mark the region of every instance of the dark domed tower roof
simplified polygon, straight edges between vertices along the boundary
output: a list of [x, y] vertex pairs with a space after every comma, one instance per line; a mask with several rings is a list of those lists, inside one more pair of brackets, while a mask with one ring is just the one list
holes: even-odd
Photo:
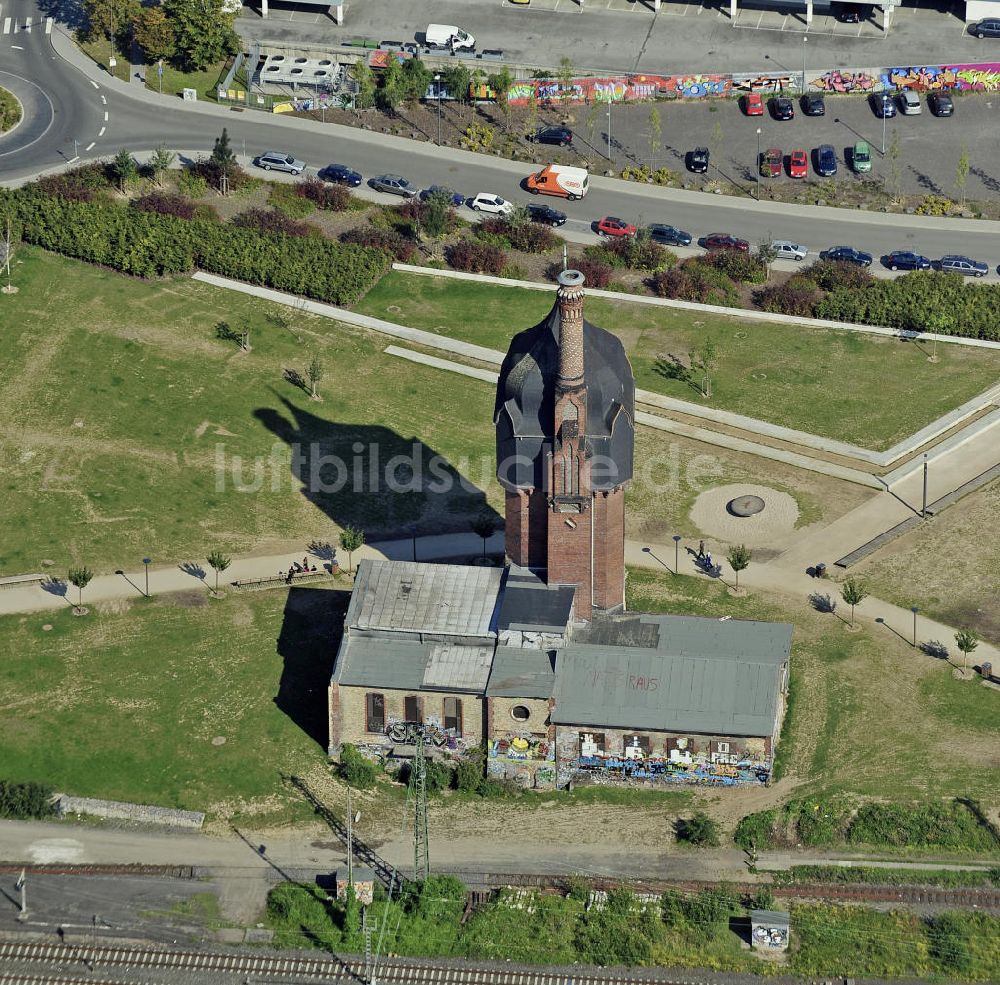
[[[500, 372], [494, 415], [496, 428], [498, 480], [508, 489], [545, 488], [546, 455], [551, 448], [554, 435], [554, 405], [560, 366], [560, 304], [558, 300], [546, 318], [539, 324], [514, 336]], [[615, 335], [583, 320], [583, 383], [587, 392], [585, 431], [593, 461], [592, 488], [598, 490], [613, 489], [633, 477], [634, 416], [634, 377], [622, 343]], [[582, 275], [575, 275], [582, 286]]]

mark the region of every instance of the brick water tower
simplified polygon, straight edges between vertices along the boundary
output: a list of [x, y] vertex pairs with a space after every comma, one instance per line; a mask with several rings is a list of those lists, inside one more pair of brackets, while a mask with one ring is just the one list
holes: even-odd
[[584, 275], [569, 269], [560, 274], [555, 306], [541, 323], [515, 336], [501, 368], [494, 414], [497, 445], [497, 476], [506, 493], [506, 553], [511, 563], [534, 570], [550, 584], [576, 585], [575, 616], [589, 621], [593, 610], [611, 611], [624, 607], [624, 490], [633, 473], [634, 429], [634, 377], [622, 344], [616, 336], [587, 322], [583, 317]]

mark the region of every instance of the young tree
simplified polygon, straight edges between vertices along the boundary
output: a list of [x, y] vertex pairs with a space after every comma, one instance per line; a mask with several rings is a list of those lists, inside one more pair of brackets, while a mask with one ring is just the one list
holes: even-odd
[[353, 552], [361, 548], [365, 541], [365, 536], [363, 531], [358, 528], [351, 526], [347, 526], [340, 532], [340, 547], [348, 553], [349, 563], [348, 574], [353, 570], [353, 562], [352, 558]]
[[704, 397], [709, 399], [712, 395], [711, 372], [717, 367], [716, 350], [713, 342], [707, 340], [702, 343], [701, 347], [692, 349], [689, 354], [691, 370], [702, 374], [701, 392]]
[[769, 238], [768, 240], [761, 242], [756, 252], [757, 257], [764, 265], [767, 279], [769, 279], [772, 264], [777, 256], [777, 252]]
[[431, 238], [436, 238], [442, 235], [447, 231], [453, 210], [451, 197], [447, 192], [439, 190], [429, 194], [424, 202], [420, 224], [424, 233]]
[[78, 588], [78, 604], [77, 609], [82, 608], [82, 593], [93, 578], [93, 572], [88, 568], [84, 566], [83, 567], [73, 568], [69, 570], [67, 580], [73, 585]]
[[225, 0], [164, 0], [163, 10], [174, 30], [176, 51], [184, 70], [204, 70], [211, 65], [240, 51], [241, 42], [233, 27], [235, 13], [227, 12]]
[[898, 129], [894, 127], [890, 141], [886, 151], [886, 158], [888, 165], [886, 178], [887, 182], [887, 190], [894, 198], [899, 195], [901, 175], [901, 141]]
[[433, 73], [425, 64], [421, 58], [410, 58], [401, 67], [401, 80], [402, 98], [404, 102], [415, 102], [423, 98], [433, 79]]
[[562, 98], [566, 98], [572, 94], [573, 83], [576, 75], [576, 69], [571, 58], [567, 56], [562, 56], [559, 61], [556, 77], [560, 85], [560, 94]]
[[358, 88], [355, 103], [356, 110], [370, 109], [374, 105], [377, 86], [372, 69], [362, 60], [355, 63], [351, 68], [350, 73]]
[[161, 6], [140, 7], [133, 25], [133, 32], [135, 40], [142, 49], [148, 61], [152, 62], [162, 59], [169, 59], [174, 55], [176, 46], [173, 26]]
[[220, 136], [215, 140], [210, 159], [217, 172], [220, 192], [228, 190], [228, 185], [238, 169], [238, 164], [236, 155], [231, 146], [227, 128], [224, 127]]
[[471, 71], [464, 65], [458, 64], [445, 69], [442, 74], [442, 82], [454, 100], [469, 103], [470, 95]]
[[395, 58], [391, 57], [382, 73], [379, 87], [375, 94], [376, 105], [385, 112], [392, 113], [404, 98], [404, 84], [401, 66]]
[[650, 157], [650, 169], [655, 171], [655, 162], [658, 154], [662, 147], [662, 123], [660, 111], [657, 105], [653, 103], [650, 108], [648, 119], [648, 127], [647, 134]]
[[960, 155], [956, 166], [955, 181], [955, 188], [960, 200], [960, 204], [964, 206], [966, 198], [966, 187], [967, 179], [970, 169], [970, 159], [967, 145], [963, 142], [960, 147]]
[[957, 646], [964, 656], [963, 673], [968, 673], [968, 660], [969, 654], [977, 648], [979, 640], [978, 636], [974, 631], [967, 628], [964, 628], [955, 633], [955, 640]]
[[221, 572], [226, 570], [231, 564], [231, 558], [225, 555], [220, 550], [214, 550], [208, 554], [206, 560], [215, 572], [215, 591], [218, 592], [219, 584], [219, 576]]
[[306, 370], [306, 375], [311, 387], [311, 395], [313, 399], [319, 399], [317, 388], [319, 382], [323, 379], [325, 372], [324, 364], [318, 355], [314, 354], [309, 363]]
[[167, 149], [164, 145], [161, 144], [156, 147], [152, 153], [148, 163], [149, 171], [158, 187], [162, 184], [162, 178], [166, 171], [172, 167], [176, 159], [176, 155]]
[[482, 513], [474, 519], [471, 525], [473, 532], [483, 539], [483, 557], [487, 557], [487, 541], [497, 529], [494, 517], [486, 513]]
[[584, 122], [587, 132], [589, 145], [593, 148], [595, 144], [599, 109], [597, 103], [589, 103]]
[[869, 594], [862, 583], [854, 577], [850, 575], [845, 581], [842, 587], [841, 593], [843, 601], [847, 604], [851, 606], [851, 626], [854, 627], [854, 615], [856, 605], [860, 604], [867, 598]]
[[735, 573], [736, 583], [736, 588], [739, 589], [739, 572], [747, 568], [752, 560], [752, 551], [744, 544], [732, 546], [727, 556], [728, 563]]
[[487, 85], [493, 93], [496, 102], [503, 112], [505, 120], [505, 128], [509, 130], [510, 115], [509, 94], [514, 82], [513, 77], [505, 65], [500, 72], [491, 74], [487, 77]]
[[112, 161], [111, 167], [118, 180], [121, 193], [125, 194], [127, 185], [133, 181], [138, 175], [138, 166], [131, 154], [126, 148], [121, 148]]

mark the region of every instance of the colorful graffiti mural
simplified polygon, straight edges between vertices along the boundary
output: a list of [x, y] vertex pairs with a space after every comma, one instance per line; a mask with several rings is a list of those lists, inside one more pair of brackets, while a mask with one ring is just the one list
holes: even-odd
[[466, 751], [466, 744], [454, 729], [444, 729], [437, 722], [427, 721], [421, 723], [396, 720], [389, 722], [385, 728], [385, 734], [392, 742], [403, 745], [415, 745], [423, 735], [424, 745], [430, 745], [438, 749], [461, 753]]
[[770, 93], [780, 93], [790, 89], [798, 89], [797, 77], [789, 73], [775, 75], [769, 74], [732, 75], [732, 90], [741, 93], [751, 92]]
[[627, 102], [673, 97], [697, 98], [728, 95], [732, 86], [731, 76], [723, 74], [684, 74], [671, 76], [635, 75], [622, 77], [582, 78], [565, 81], [550, 79], [518, 81], [509, 91], [508, 100], [512, 106], [526, 106], [534, 99], [540, 105], [551, 105], [563, 103], [594, 103]]
[[808, 88], [830, 93], [868, 93], [881, 91], [883, 84], [879, 75], [864, 71], [853, 71], [836, 69], [824, 73], [808, 81]]
[[552, 744], [545, 736], [539, 736], [528, 733], [510, 733], [490, 740], [489, 758], [506, 760], [510, 762], [547, 761], [554, 760], [554, 749]]
[[910, 89], [922, 91], [950, 90], [961, 91], [1000, 91], [1000, 63], [972, 63], [952, 65], [893, 67], [858, 70], [831, 70], [808, 80], [809, 89], [832, 93], [872, 93]]

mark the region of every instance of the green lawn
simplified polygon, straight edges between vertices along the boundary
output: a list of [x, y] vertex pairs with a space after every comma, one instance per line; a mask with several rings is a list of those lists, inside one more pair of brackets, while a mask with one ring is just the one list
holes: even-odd
[[[875, 336], [741, 320], [693, 312], [591, 298], [587, 302], [588, 319], [620, 336], [629, 352], [638, 386], [676, 398], [723, 409], [877, 450], [888, 447], [995, 383], [1000, 373], [1000, 353], [951, 345], [938, 345], [938, 363], [931, 363], [921, 346]], [[542, 319], [553, 303], [553, 293], [391, 272], [357, 306], [363, 313], [505, 351], [513, 333]], [[672, 378], [665, 361], [674, 356], [686, 361], [690, 351], [708, 341], [715, 345], [718, 365], [712, 380], [713, 397], [706, 402], [687, 381]]]
[[[185, 87], [197, 89], [199, 100], [206, 100], [214, 103], [218, 102], [217, 93], [217, 86], [224, 78], [229, 62], [221, 61], [201, 71], [183, 72], [165, 63], [162, 78], [162, 93], [180, 95]], [[152, 90], [160, 92], [161, 85], [156, 66], [154, 63], [146, 67], [146, 87]]]
[[4, 133], [12, 128], [20, 122], [22, 115], [21, 105], [10, 91], [0, 88], [0, 134]]

